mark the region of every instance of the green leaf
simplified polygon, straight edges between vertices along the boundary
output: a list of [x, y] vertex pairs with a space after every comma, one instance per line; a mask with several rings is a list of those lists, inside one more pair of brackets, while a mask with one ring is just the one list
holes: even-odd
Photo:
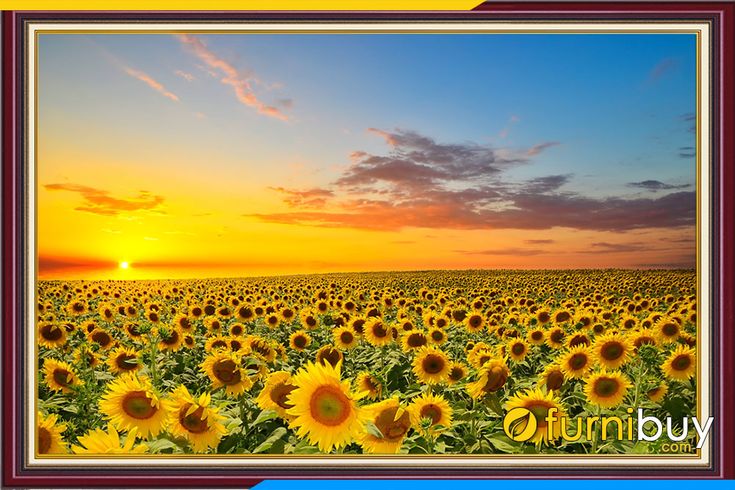
[[153, 441], [147, 442], [146, 443], [151, 453], [160, 453], [167, 449], [171, 449], [174, 451], [180, 450], [180, 448], [177, 444], [172, 441], [165, 438], [161, 438]]
[[366, 429], [369, 434], [377, 438], [382, 439], [384, 438], [384, 436], [380, 430], [373, 422], [367, 420], [366, 425]]
[[508, 440], [503, 437], [499, 436], [491, 436], [487, 438], [490, 443], [499, 451], [505, 453], [517, 453], [521, 451], [521, 446], [514, 444]]
[[253, 425], [258, 425], [267, 421], [272, 420], [278, 417], [278, 413], [271, 409], [267, 409], [260, 412], [258, 416], [252, 424]]
[[253, 453], [260, 453], [268, 451], [277, 442], [287, 433], [287, 429], [283, 427], [277, 427], [270, 435], [270, 436], [253, 450]]

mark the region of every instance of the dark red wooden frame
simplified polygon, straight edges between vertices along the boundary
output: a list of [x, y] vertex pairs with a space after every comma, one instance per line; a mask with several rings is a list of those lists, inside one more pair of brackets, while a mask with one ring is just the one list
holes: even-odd
[[[634, 2], [487, 2], [468, 12], [60, 12], [2, 12], [2, 95], [3, 101], [2, 164], [2, 330], [3, 486], [44, 487], [149, 487], [153, 486], [186, 487], [246, 487], [268, 478], [621, 478], [735, 478], [735, 392], [732, 379], [735, 372], [735, 318], [733, 304], [735, 294], [733, 253], [735, 217], [733, 206], [735, 187], [735, 75], [733, 61], [735, 54], [735, 2], [672, 3]], [[713, 374], [716, 430], [712, 467], [704, 469], [647, 468], [632, 467], [625, 470], [603, 469], [443, 469], [439, 466], [410, 469], [237, 469], [108, 469], [33, 469], [25, 467], [20, 444], [22, 439], [21, 374], [23, 271], [22, 160], [22, 140], [21, 39], [23, 23], [28, 20], [93, 20], [239, 20], [252, 21], [283, 20], [327, 21], [397, 20], [406, 21], [437, 20], [640, 19], [645, 20], [686, 19], [711, 21], [714, 28], [713, 99], [713, 261], [712, 276], [715, 368]]]

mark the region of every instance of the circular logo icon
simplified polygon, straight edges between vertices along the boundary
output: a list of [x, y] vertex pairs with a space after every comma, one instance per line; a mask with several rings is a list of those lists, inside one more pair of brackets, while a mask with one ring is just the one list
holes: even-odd
[[512, 440], [518, 442], [525, 442], [532, 438], [536, 432], [538, 425], [535, 415], [528, 409], [521, 407], [516, 407], [506, 413], [503, 423], [503, 428], [506, 435]]

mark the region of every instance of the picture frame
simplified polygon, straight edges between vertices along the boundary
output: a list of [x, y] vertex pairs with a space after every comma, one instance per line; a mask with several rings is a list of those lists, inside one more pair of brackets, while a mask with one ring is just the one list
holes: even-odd
[[[470, 12], [140, 12], [17, 11], [3, 12], [3, 185], [3, 300], [3, 484], [8, 486], [243, 487], [274, 478], [735, 478], [735, 421], [728, 414], [735, 413], [735, 392], [730, 374], [735, 372], [734, 268], [732, 246], [735, 241], [733, 199], [735, 176], [733, 88], [735, 84], [733, 61], [727, 54], [735, 51], [735, 5], [731, 3], [693, 3], [485, 2]], [[699, 237], [699, 267], [709, 262], [699, 286], [706, 322], [708, 395], [702, 399], [714, 421], [709, 449], [687, 464], [671, 464], [671, 460], [637, 462], [634, 457], [619, 465], [606, 462], [571, 465], [552, 459], [537, 462], [527, 459], [518, 464], [437, 456], [435, 460], [416, 458], [402, 462], [377, 456], [361, 460], [329, 456], [305, 458], [298, 465], [286, 458], [256, 461], [244, 456], [231, 461], [161, 458], [150, 464], [72, 458], [50, 464], [37, 461], [29, 454], [31, 400], [34, 359], [27, 354], [33, 335], [31, 309], [35, 284], [33, 212], [35, 188], [33, 132], [34, 126], [31, 92], [36, 81], [31, 58], [37, 29], [123, 29], [136, 30], [154, 29], [173, 32], [229, 28], [275, 33], [295, 30], [336, 32], [363, 29], [369, 32], [451, 31], [462, 29], [483, 33], [491, 26], [512, 31], [520, 26], [540, 31], [550, 26], [561, 32], [596, 32], [617, 26], [644, 31], [651, 28], [702, 29], [707, 70], [702, 79], [704, 95], [698, 113], [697, 129], [706, 129], [699, 142], [700, 172], [699, 206], [708, 210], [700, 229], [709, 232]]]

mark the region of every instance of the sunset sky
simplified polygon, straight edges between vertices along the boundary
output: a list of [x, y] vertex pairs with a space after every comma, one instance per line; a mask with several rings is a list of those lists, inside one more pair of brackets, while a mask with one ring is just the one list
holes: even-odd
[[691, 35], [262, 35], [41, 35], [39, 39], [38, 210], [39, 277], [92, 279], [222, 277], [340, 271], [493, 268], [694, 267], [695, 257], [695, 37]]

